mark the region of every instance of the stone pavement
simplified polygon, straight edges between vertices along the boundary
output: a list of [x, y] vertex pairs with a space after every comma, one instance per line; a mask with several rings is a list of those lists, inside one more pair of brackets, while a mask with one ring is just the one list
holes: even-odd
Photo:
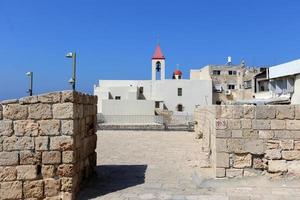
[[296, 199], [300, 199], [300, 180], [292, 180], [270, 181], [263, 177], [259, 178], [229, 179], [211, 179], [209, 170], [200, 169], [199, 165], [202, 154], [200, 147], [201, 140], [194, 139], [194, 133], [188, 132], [138, 131], [99, 131], [97, 148], [98, 160], [97, 175], [91, 180], [86, 185], [78, 195], [76, 199], [123, 200], [137, 200], [141, 199], [146, 200], [152, 199], [195, 200], [249, 200], [268, 199], [273, 200]]

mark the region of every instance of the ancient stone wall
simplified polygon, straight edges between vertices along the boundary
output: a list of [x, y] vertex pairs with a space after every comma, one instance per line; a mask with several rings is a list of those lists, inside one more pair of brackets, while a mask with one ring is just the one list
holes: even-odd
[[262, 175], [267, 175], [271, 177], [279, 177], [288, 176], [293, 177], [300, 176], [300, 105], [290, 105], [242, 106], [225, 105], [223, 106], [201, 106], [196, 109], [195, 116], [197, 123], [196, 134], [203, 134], [203, 142], [202, 147], [205, 151], [210, 153], [209, 155], [210, 167], [214, 167], [215, 177], [236, 177]]
[[96, 126], [97, 98], [93, 96], [71, 91], [64, 91], [23, 98], [16, 100], [3, 101], [0, 107], [0, 199], [74, 199], [75, 195], [79, 188], [80, 183], [92, 173], [96, 163], [96, 155], [95, 151], [97, 138], [96, 133]]

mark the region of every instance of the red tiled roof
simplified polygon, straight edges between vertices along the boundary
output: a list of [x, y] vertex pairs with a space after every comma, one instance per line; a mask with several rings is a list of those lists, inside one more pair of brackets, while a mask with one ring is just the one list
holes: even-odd
[[155, 50], [155, 54], [154, 52], [152, 59], [165, 59], [165, 58], [159, 45], [158, 44]]

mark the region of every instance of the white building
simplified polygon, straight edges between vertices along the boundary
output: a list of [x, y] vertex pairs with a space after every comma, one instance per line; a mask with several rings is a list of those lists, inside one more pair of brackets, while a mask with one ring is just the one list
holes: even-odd
[[104, 115], [155, 115], [157, 110], [165, 110], [172, 111], [174, 115], [192, 115], [196, 105], [208, 105], [212, 104], [212, 80], [197, 80], [181, 79], [182, 75], [182, 71], [176, 70], [174, 71], [172, 79], [166, 79], [165, 74], [166, 61], [159, 45], [158, 45], [152, 58], [152, 80], [100, 80], [98, 86], [94, 85], [94, 94], [98, 96], [98, 112]]

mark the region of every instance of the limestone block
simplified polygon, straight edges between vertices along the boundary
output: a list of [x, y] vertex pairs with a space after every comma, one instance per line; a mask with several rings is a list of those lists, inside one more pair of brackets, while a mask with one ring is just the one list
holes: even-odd
[[279, 119], [294, 119], [295, 115], [295, 107], [292, 105], [277, 105], [276, 108], [276, 118]]
[[232, 109], [233, 113], [231, 114], [233, 114], [233, 118], [238, 119], [240, 119], [244, 117], [244, 107], [239, 105], [235, 105], [235, 107], [234, 105]]
[[245, 148], [244, 147], [245, 143], [244, 139], [228, 139], [227, 142], [227, 148], [228, 152], [240, 153], [244, 153], [245, 152]]
[[73, 164], [62, 164], [58, 166], [58, 168], [57, 172], [60, 177], [71, 177], [73, 176], [75, 171], [74, 166]]
[[61, 192], [61, 196], [63, 200], [72, 200], [75, 198], [74, 195], [75, 197], [74, 193], [68, 192]]
[[53, 178], [55, 175], [55, 166], [53, 165], [42, 165], [42, 169], [41, 172], [42, 170], [42, 175], [44, 179], [47, 178]]
[[234, 129], [238, 130], [241, 129], [241, 120], [237, 119], [229, 119], [227, 123], [228, 123], [228, 129], [234, 130]]
[[74, 186], [77, 184], [72, 182], [75, 182], [74, 178], [70, 178], [64, 177], [62, 178], [61, 179], [61, 191], [69, 192], [73, 192], [74, 188]]
[[232, 130], [232, 137], [235, 138], [242, 138], [243, 136], [243, 131], [241, 130]]
[[276, 149], [280, 147], [280, 141], [278, 140], [268, 140], [266, 144], [266, 148], [269, 149]]
[[22, 199], [22, 182], [20, 181], [14, 181], [12, 182], [0, 182], [0, 195], [1, 199], [5, 200], [12, 199]]
[[265, 145], [264, 144], [263, 140], [248, 139], [250, 140], [245, 140], [245, 151], [253, 154], [264, 154]]
[[11, 181], [12, 181], [16, 180], [17, 176], [17, 171], [15, 167], [0, 167], [0, 182]]
[[227, 138], [231, 137], [231, 130], [215, 130], [216, 136], [218, 138]]
[[296, 150], [300, 150], [300, 141], [295, 141], [294, 144], [294, 149]]
[[274, 119], [275, 117], [276, 110], [275, 108], [277, 107], [273, 106], [267, 106], [263, 105], [261, 106], [257, 106], [256, 109], [256, 119]]
[[67, 102], [77, 102], [79, 99], [78, 95], [74, 94], [76, 93], [72, 91], [63, 91], [61, 94], [61, 101], [62, 103]]
[[290, 139], [297, 138], [299, 134], [300, 137], [300, 131], [296, 131], [282, 130], [275, 130], [275, 132], [274, 130], [275, 138], [282, 139]]
[[272, 160], [268, 161], [268, 171], [271, 172], [283, 172], [287, 171], [287, 164], [286, 160]]
[[271, 121], [269, 120], [253, 120], [252, 123], [253, 129], [258, 130], [266, 130], [271, 129]]
[[231, 178], [235, 178], [244, 176], [243, 175], [243, 169], [226, 169], [226, 177]]
[[262, 174], [262, 171], [260, 170], [253, 169], [249, 168], [245, 168], [244, 171], [243, 176], [246, 177], [251, 177], [258, 176]]
[[294, 147], [294, 141], [293, 140], [283, 139], [281, 140], [280, 141], [280, 145], [281, 149], [288, 150], [292, 150]]
[[286, 128], [285, 124], [285, 120], [271, 120], [271, 129], [280, 129], [278, 130], [282, 129], [285, 129]]
[[270, 130], [259, 130], [258, 132], [260, 140], [261, 139], [270, 139], [274, 137], [274, 132]]
[[49, 93], [40, 95], [38, 96], [38, 100], [43, 103], [59, 103], [61, 99], [61, 95], [60, 92], [52, 92], [54, 93]]
[[300, 130], [300, 120], [286, 120], [286, 128], [289, 130]]
[[25, 181], [24, 184], [23, 189], [25, 199], [26, 198], [37, 198], [39, 199], [43, 197], [43, 180], [38, 180], [34, 181]]
[[32, 180], [37, 178], [37, 169], [36, 165], [18, 165], [20, 166], [16, 166], [17, 174], [17, 179], [20, 180]]
[[295, 119], [300, 119], [300, 105], [295, 105]]
[[45, 164], [57, 164], [61, 163], [61, 152], [57, 151], [46, 151], [42, 153], [42, 163]]
[[29, 104], [38, 103], [38, 97], [36, 96], [29, 96], [21, 98], [19, 100], [20, 105], [21, 104]]
[[26, 119], [28, 115], [28, 109], [27, 105], [11, 104], [6, 104], [8, 105], [4, 105], [3, 110], [3, 117], [4, 119], [8, 119], [19, 120]]
[[33, 104], [29, 105], [29, 114], [28, 118], [33, 119], [51, 119], [52, 117], [52, 109], [50, 104], [45, 104], [39, 103], [37, 104]]
[[13, 124], [11, 120], [0, 120], [0, 134], [1, 138], [3, 136], [11, 136], [13, 133], [13, 127], [12, 129], [13, 125], [12, 127]]
[[216, 167], [219, 168], [225, 168], [229, 167], [229, 154], [227, 153], [216, 153]]
[[217, 119], [215, 123], [216, 123], [216, 126], [215, 126], [217, 130], [220, 129], [227, 129], [227, 120], [223, 119]]
[[61, 123], [61, 133], [64, 135], [73, 135], [75, 133], [76, 135], [77, 131], [76, 129], [75, 131], [74, 120], [62, 120]]
[[60, 179], [56, 179], [50, 178], [49, 179], [45, 179], [44, 182], [44, 193], [45, 197], [53, 197], [59, 195], [60, 191], [61, 183], [60, 184]]
[[221, 178], [225, 177], [225, 168], [216, 168], [216, 176], [217, 178]]
[[242, 168], [251, 167], [252, 165], [252, 155], [250, 154], [235, 154], [234, 157], [233, 167], [236, 168]]
[[253, 119], [255, 116], [255, 110], [256, 106], [250, 105], [245, 105], [244, 108], [244, 118], [249, 119]]
[[13, 136], [11, 137], [5, 137], [3, 141], [3, 150], [6, 151], [23, 150], [30, 150], [34, 149], [34, 142], [32, 137], [17, 137]]
[[267, 166], [266, 165], [262, 158], [256, 157], [254, 157], [253, 160], [253, 168], [256, 169], [263, 169]]
[[68, 150], [72, 150], [73, 148], [73, 140], [72, 136], [58, 136], [56, 137], [51, 137], [50, 140], [50, 150], [59, 150], [63, 151]]
[[47, 150], [45, 151], [49, 150], [48, 147], [49, 143], [49, 139], [48, 136], [38, 136], [40, 137], [35, 137], [35, 150], [39, 151], [40, 150]]
[[241, 124], [243, 129], [251, 129], [252, 127], [252, 120], [250, 119], [241, 119]]
[[50, 136], [59, 135], [60, 134], [59, 130], [60, 126], [60, 121], [58, 120], [41, 120], [40, 122], [39, 120], [40, 134], [40, 135], [44, 136], [47, 135], [45, 136]]
[[74, 151], [63, 151], [62, 154], [62, 162], [67, 164], [70, 163], [74, 163], [75, 161], [75, 155]]
[[58, 104], [54, 104], [53, 107], [53, 117], [57, 119], [73, 119], [75, 118], [74, 114], [74, 110], [73, 107], [74, 107], [73, 103], [62, 103]]
[[20, 164], [23, 165], [31, 165], [40, 164], [42, 159], [41, 154], [41, 152], [27, 151], [20, 151]]
[[243, 129], [242, 136], [243, 138], [248, 139], [258, 139], [259, 135], [258, 136], [258, 131], [256, 130], [249, 129], [245, 129], [244, 131]]
[[295, 150], [289, 151], [284, 150], [283, 152], [282, 150], [282, 158], [286, 160], [300, 160], [300, 151]]
[[18, 156], [18, 152], [0, 152], [0, 166], [7, 166], [14, 165], [18, 165], [19, 161]]
[[274, 160], [277, 159], [281, 159], [281, 149], [267, 149], [265, 152], [265, 158], [268, 159]]
[[288, 161], [287, 163], [287, 167], [288, 171], [287, 175], [295, 177], [300, 177], [300, 161], [298, 160], [296, 161]]
[[14, 121], [14, 131], [16, 136], [38, 136], [39, 126], [35, 121], [31, 120], [17, 120], [19, 121]]

